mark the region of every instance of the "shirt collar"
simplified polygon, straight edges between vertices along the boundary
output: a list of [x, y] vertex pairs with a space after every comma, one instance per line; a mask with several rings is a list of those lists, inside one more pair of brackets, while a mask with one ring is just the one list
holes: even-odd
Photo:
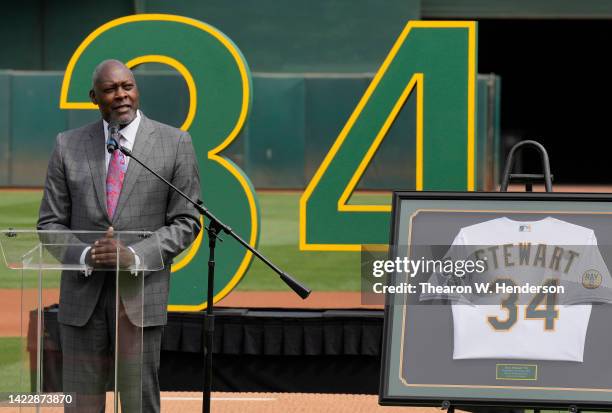
[[[121, 129], [120, 130], [121, 136], [126, 140], [132, 145], [134, 144], [136, 135], [141, 119], [141, 111], [137, 109], [136, 116], [133, 121]], [[105, 142], [108, 138], [108, 129], [109, 123], [103, 119], [103, 126], [105, 138]]]

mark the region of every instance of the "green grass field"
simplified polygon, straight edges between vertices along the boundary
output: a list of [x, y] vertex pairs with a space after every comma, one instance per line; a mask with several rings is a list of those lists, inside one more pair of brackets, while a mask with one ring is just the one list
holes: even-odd
[[25, 346], [25, 339], [17, 337], [0, 338], [0, 393], [4, 393], [22, 391], [30, 391], [30, 376], [28, 356]]
[[[360, 287], [360, 252], [324, 252], [300, 251], [298, 247], [298, 209], [300, 192], [271, 192], [259, 191], [258, 195], [261, 209], [261, 229], [259, 247], [260, 251], [278, 266], [304, 282], [314, 291], [358, 291]], [[6, 191], [0, 191], [0, 229], [11, 228], [22, 228], [31, 229], [35, 227], [42, 191]], [[270, 270], [255, 258], [253, 264], [237, 288], [243, 291], [268, 290], [288, 291], [287, 286]], [[21, 288], [22, 283], [20, 272], [7, 270], [2, 262], [0, 266], [0, 288]], [[390, 202], [390, 194], [382, 194], [361, 193], [353, 196], [350, 203], [381, 203]], [[59, 277], [55, 274], [45, 277], [44, 288], [58, 287]], [[28, 288], [37, 287], [36, 274], [29, 274], [24, 279], [24, 287]]]

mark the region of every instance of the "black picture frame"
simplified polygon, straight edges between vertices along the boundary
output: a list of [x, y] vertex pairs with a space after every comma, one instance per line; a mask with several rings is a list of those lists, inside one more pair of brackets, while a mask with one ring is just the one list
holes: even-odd
[[[379, 404], [387, 406], [427, 406], [445, 408], [457, 408], [466, 409], [488, 407], [543, 409], [561, 409], [575, 412], [579, 410], [608, 411], [612, 410], [612, 401], [604, 401], [598, 402], [579, 400], [569, 401], [547, 401], [534, 399], [524, 400], [499, 398], [451, 397], [447, 398], [441, 397], [396, 396], [389, 394], [390, 337], [395, 307], [391, 302], [391, 298], [387, 295], [385, 303], [379, 396]], [[541, 193], [527, 192], [523, 193], [497, 192], [460, 192], [416, 191], [393, 191], [392, 208], [390, 227], [390, 252], [398, 242], [399, 229], [397, 225], [399, 220], [400, 202], [407, 200], [430, 200], [451, 202], [456, 201], [473, 200], [494, 202], [503, 201], [530, 202], [530, 201], [559, 202], [612, 202], [612, 194], [594, 193]], [[612, 203], [609, 210], [612, 212]]]

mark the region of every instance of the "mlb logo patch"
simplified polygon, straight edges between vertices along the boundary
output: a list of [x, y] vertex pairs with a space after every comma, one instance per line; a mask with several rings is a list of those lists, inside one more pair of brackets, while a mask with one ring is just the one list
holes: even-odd
[[531, 232], [531, 225], [520, 225], [519, 228], [519, 232]]

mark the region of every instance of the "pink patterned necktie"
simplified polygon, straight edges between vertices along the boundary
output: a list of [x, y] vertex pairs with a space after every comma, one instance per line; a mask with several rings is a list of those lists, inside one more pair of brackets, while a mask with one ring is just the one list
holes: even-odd
[[[123, 184], [124, 179], [127, 168], [126, 160], [124, 154], [119, 150], [115, 150], [111, 156], [107, 172], [106, 185], [106, 203], [108, 215], [112, 220], [114, 215]], [[124, 138], [121, 136], [120, 144], [124, 144]]]

